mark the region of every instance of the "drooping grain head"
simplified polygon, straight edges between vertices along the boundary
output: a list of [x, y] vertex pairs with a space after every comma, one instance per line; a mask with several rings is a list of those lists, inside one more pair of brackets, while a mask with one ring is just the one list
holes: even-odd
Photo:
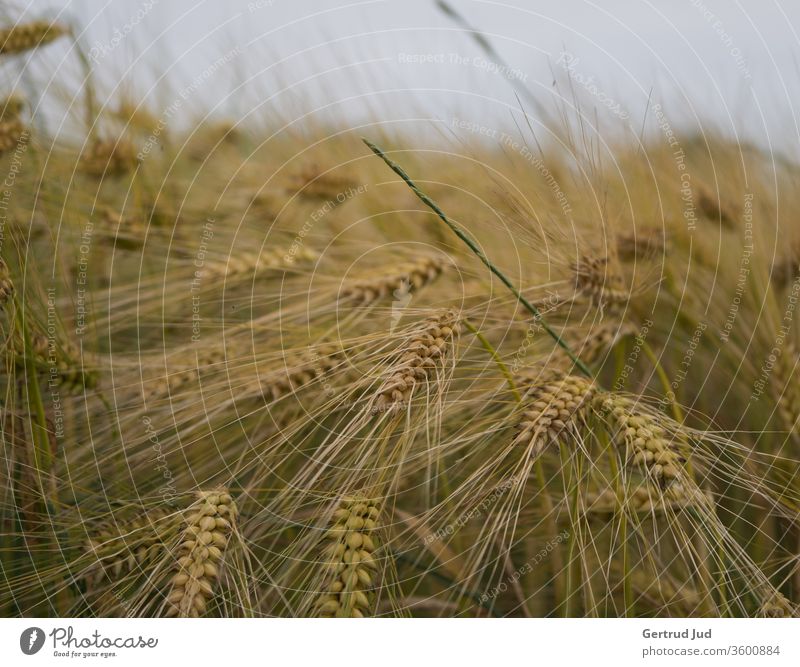
[[777, 591], [772, 591], [768, 598], [761, 605], [758, 615], [767, 618], [792, 618], [796, 616], [798, 612], [797, 608], [783, 595]]
[[289, 248], [267, 248], [259, 252], [237, 251], [224, 260], [210, 260], [205, 262], [205, 269], [209, 272], [212, 279], [218, 277], [228, 280], [239, 277], [249, 277], [258, 276], [265, 272], [285, 270], [297, 263], [313, 262], [320, 257], [318, 253], [311, 248], [303, 247], [291, 254]]
[[345, 202], [351, 197], [353, 192], [358, 192], [360, 186], [355, 180], [344, 176], [324, 172], [318, 165], [312, 164], [307, 166], [301, 171], [293, 176], [291, 184], [288, 190], [291, 194], [297, 191], [302, 198], [318, 202], [325, 202], [335, 207]]
[[0, 257], [0, 308], [4, 307], [8, 301], [14, 294], [14, 285], [11, 279], [10, 272], [8, 267], [4, 260]]
[[576, 291], [586, 297], [593, 303], [601, 307], [626, 303], [631, 295], [625, 290], [622, 278], [611, 265], [608, 257], [589, 258], [585, 256], [573, 265]]
[[374, 556], [377, 546], [376, 532], [380, 513], [380, 506], [377, 502], [361, 497], [343, 500], [333, 515], [331, 525], [326, 535], [330, 543], [327, 547], [326, 562], [327, 573], [324, 579], [323, 589], [315, 604], [315, 613], [322, 617], [362, 618], [371, 614], [372, 599], [376, 584], [377, 564]]
[[800, 244], [794, 243], [789, 249], [787, 256], [775, 262], [772, 267], [771, 278], [772, 284], [778, 289], [785, 289], [800, 276]]
[[564, 360], [567, 355], [554, 355], [542, 361], [536, 361], [530, 365], [519, 369], [513, 369], [514, 373], [514, 382], [519, 391], [526, 394], [541, 385], [556, 382], [564, 378], [568, 373], [570, 365]]
[[7, 28], [0, 29], [0, 54], [7, 55], [18, 54], [50, 43], [69, 32], [68, 28], [60, 24], [43, 21], [34, 21], [29, 23], [17, 24]]
[[683, 617], [694, 616], [702, 605], [702, 597], [690, 582], [683, 581], [675, 582], [664, 572], [653, 572], [641, 569], [636, 569], [631, 573], [630, 580], [637, 597], [643, 601], [650, 601], [660, 614], [672, 609]]
[[674, 484], [680, 484], [683, 458], [678, 452], [675, 443], [668, 438], [665, 429], [659, 425], [655, 418], [647, 413], [636, 409], [635, 403], [630, 398], [610, 393], [597, 394], [594, 403], [595, 408], [607, 418], [612, 436], [618, 444], [625, 446], [629, 463], [644, 470], [653, 481], [665, 488]]
[[600, 326], [590, 333], [581, 341], [572, 342], [572, 347], [580, 359], [587, 364], [593, 364], [602, 359], [623, 339], [636, 333], [636, 329], [631, 325], [613, 321]]
[[777, 410], [785, 429], [792, 433], [800, 433], [800, 388], [798, 388], [796, 377], [800, 366], [800, 357], [794, 344], [790, 341], [786, 341], [773, 367], [774, 380], [772, 384], [776, 396]]
[[575, 421], [590, 403], [596, 391], [594, 383], [584, 378], [576, 376], [565, 377], [531, 387], [524, 396], [524, 410], [517, 426], [517, 431], [513, 444], [525, 447], [532, 458], [538, 456], [547, 445], [558, 440], [561, 435], [575, 426]]
[[283, 362], [280, 368], [261, 374], [259, 378], [260, 386], [264, 396], [269, 400], [275, 401], [294, 392], [318, 379], [322, 379], [342, 362], [342, 349], [335, 345], [321, 345], [303, 351], [302, 353], [291, 355]]
[[687, 496], [680, 487], [676, 485], [670, 486], [663, 490], [645, 483], [635, 487], [620, 497], [614, 488], [606, 488], [599, 492], [587, 494], [585, 507], [587, 513], [603, 516], [609, 518], [617, 513], [618, 509], [623, 506], [626, 511], [648, 515], [669, 510], [678, 510], [695, 504], [695, 500], [709, 502], [708, 496], [702, 494], [694, 499]]
[[664, 230], [656, 227], [647, 227], [641, 229], [637, 229], [632, 232], [619, 235], [616, 241], [616, 247], [617, 257], [624, 262], [632, 262], [663, 257], [667, 249], [667, 245], [664, 236]]
[[409, 263], [405, 263], [389, 268], [385, 271], [370, 277], [355, 279], [343, 286], [340, 297], [345, 300], [352, 300], [363, 305], [369, 305], [381, 299], [391, 296], [400, 298], [433, 282], [444, 271], [447, 264], [445, 258], [425, 256]]
[[0, 103], [0, 121], [18, 120], [26, 104], [25, 98], [17, 93], [10, 95]]
[[176, 566], [177, 571], [172, 578], [172, 588], [167, 600], [166, 616], [199, 617], [205, 613], [214, 588], [236, 520], [237, 510], [233, 499], [224, 488], [214, 491], [198, 493], [198, 500], [188, 509]]
[[447, 354], [454, 343], [460, 329], [458, 314], [452, 309], [426, 319], [416, 330], [409, 341], [403, 345], [401, 354], [396, 364], [388, 369], [386, 376], [379, 389], [373, 410], [377, 413], [399, 410], [409, 403], [417, 387], [428, 382], [438, 369], [442, 368]]
[[711, 192], [708, 188], [701, 186], [696, 190], [696, 201], [697, 207], [701, 214], [708, 219], [719, 223], [724, 227], [731, 229], [736, 228], [738, 216], [728, 205], [723, 202], [720, 196]]
[[[99, 382], [99, 374], [91, 364], [96, 364], [96, 359], [87, 353], [81, 354], [80, 350], [70, 341], [58, 343], [55, 337], [49, 337], [39, 330], [33, 328], [28, 332], [31, 347], [28, 357], [33, 359], [36, 366], [48, 373], [49, 382], [54, 386], [56, 382], [70, 393], [78, 393], [86, 389], [95, 389]], [[14, 356], [15, 361], [19, 368], [24, 369], [26, 360], [25, 343], [21, 335], [17, 331], [6, 351]]]
[[166, 529], [170, 512], [165, 508], [149, 509], [131, 520], [120, 523], [104, 522], [89, 531], [91, 536], [87, 542], [87, 551], [95, 558], [95, 562], [87, 569], [85, 577], [93, 587], [105, 581], [115, 581], [123, 575], [142, 571], [154, 563], [163, 553], [165, 536], [161, 534], [161, 528]]
[[80, 164], [81, 170], [85, 173], [98, 178], [106, 176], [111, 177], [120, 176], [130, 172], [139, 164], [135, 148], [131, 142], [123, 138], [116, 139], [95, 141], [81, 157]]
[[16, 149], [20, 144], [27, 130], [23, 122], [18, 118], [0, 119], [0, 155]]

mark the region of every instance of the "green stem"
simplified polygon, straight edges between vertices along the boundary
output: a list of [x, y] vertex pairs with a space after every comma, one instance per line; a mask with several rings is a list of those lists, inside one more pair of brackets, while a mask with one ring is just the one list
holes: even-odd
[[622, 552], [623, 595], [626, 619], [632, 616], [634, 609], [634, 600], [632, 584], [628, 538], [628, 521], [626, 511], [627, 492], [617, 459], [616, 454], [608, 442], [609, 448], [609, 459], [612, 476], [615, 480], [617, 501], [618, 518], [620, 525]]

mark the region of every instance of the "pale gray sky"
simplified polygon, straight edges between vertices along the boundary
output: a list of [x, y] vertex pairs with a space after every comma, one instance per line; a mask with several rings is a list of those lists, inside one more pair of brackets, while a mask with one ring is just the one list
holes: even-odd
[[[584, 113], [598, 109], [604, 126], [621, 128], [627, 123], [639, 128], [648, 98], [661, 102], [675, 126], [702, 122], [793, 153], [800, 144], [795, 101], [800, 99], [800, 66], [797, 61], [800, 3], [795, 0], [547, 0], [452, 0], [452, 4], [490, 39], [510, 70], [500, 72], [498, 63], [486, 58], [472, 39], [429, 0], [362, 0], [339, 2], [292, 0], [35, 0], [27, 6], [28, 15], [65, 12], [86, 29], [83, 42], [93, 53], [97, 75], [109, 88], [120, 83], [149, 93], [161, 110], [183, 90], [197, 114], [216, 107], [218, 114], [270, 123], [277, 116], [302, 123], [307, 118], [349, 124], [379, 120], [410, 128], [431, 119], [451, 123], [454, 116], [481, 127], [509, 126], [508, 112], [517, 107], [513, 86], [524, 86], [548, 108], [559, 91], [572, 101], [567, 82], [579, 93]], [[553, 88], [554, 72], [561, 84]]]

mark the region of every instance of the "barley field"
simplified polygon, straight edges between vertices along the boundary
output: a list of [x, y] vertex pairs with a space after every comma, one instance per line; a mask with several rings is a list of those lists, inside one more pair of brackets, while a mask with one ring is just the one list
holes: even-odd
[[[536, 105], [535, 95], [520, 93], [516, 112], [491, 130], [455, 120], [434, 140], [376, 121], [369, 125], [270, 120], [256, 125], [195, 113], [175, 90], [172, 106], [153, 106], [117, 85], [109, 95], [92, 76], [92, 56], [69, 21], [6, 19], [0, 30], [4, 101], [0, 102], [0, 331], [3, 367], [0, 382], [0, 617], [796, 617], [800, 600], [800, 400], [797, 304], [800, 293], [799, 170], [790, 159], [704, 127], [680, 132], [655, 99], [649, 110], [656, 131], [639, 135], [607, 133], [581, 101], [586, 91], [564, 87], [563, 103]], [[62, 57], [74, 73], [72, 86], [47, 74]], [[493, 54], [488, 37], [472, 32], [476, 53]], [[439, 7], [458, 26], [464, 17], [447, 3]]]

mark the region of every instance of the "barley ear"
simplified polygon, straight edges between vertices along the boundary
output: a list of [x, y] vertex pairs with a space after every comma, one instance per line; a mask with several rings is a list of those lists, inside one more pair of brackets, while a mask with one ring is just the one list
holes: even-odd
[[334, 513], [326, 537], [330, 542], [326, 566], [329, 570], [323, 589], [315, 605], [315, 615], [322, 617], [336, 617], [359, 618], [371, 615], [373, 602], [371, 598], [376, 585], [377, 566], [374, 555], [377, 547], [376, 532], [380, 509], [377, 502], [360, 497], [343, 500]]
[[199, 617], [205, 614], [225, 553], [236, 520], [237, 510], [232, 498], [224, 488], [209, 492], [199, 492], [197, 501], [187, 510], [186, 523], [179, 548], [179, 557], [176, 563], [177, 570], [172, 579], [172, 589], [168, 596], [166, 616]]
[[0, 54], [11, 55], [21, 53], [51, 43], [60, 37], [69, 33], [69, 28], [60, 24], [43, 21], [33, 21], [29, 23], [19, 24], [0, 30]]

